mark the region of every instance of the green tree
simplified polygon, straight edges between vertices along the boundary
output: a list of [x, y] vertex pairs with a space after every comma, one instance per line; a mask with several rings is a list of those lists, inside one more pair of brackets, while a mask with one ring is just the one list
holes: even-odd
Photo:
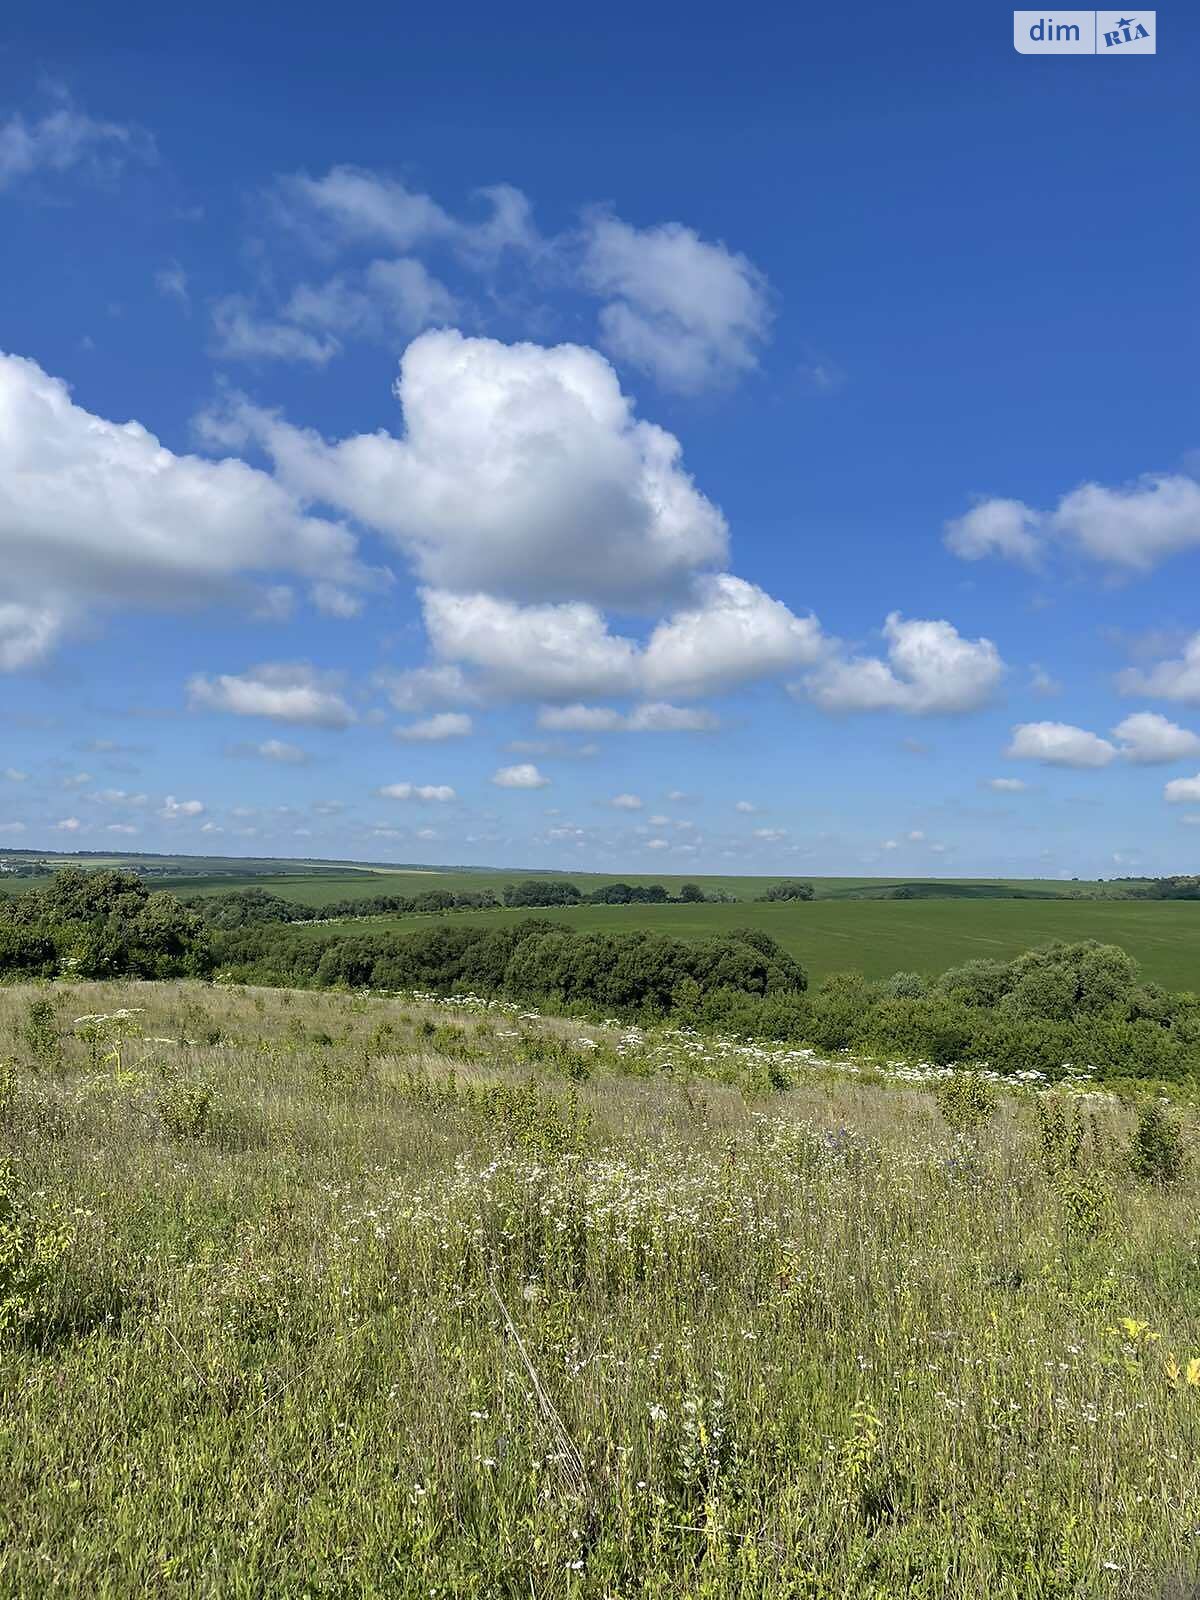
[[762, 902], [797, 901], [811, 901], [814, 897], [814, 887], [809, 883], [792, 880], [786, 880], [772, 885], [758, 898]]

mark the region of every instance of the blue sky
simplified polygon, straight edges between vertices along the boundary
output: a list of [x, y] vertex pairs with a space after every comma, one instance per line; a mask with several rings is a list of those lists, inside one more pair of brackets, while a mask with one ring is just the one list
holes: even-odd
[[0, 29], [0, 844], [661, 871], [1109, 876], [1193, 869], [1200, 819], [1200, 422], [1197, 417], [1197, 16], [1187, 8], [1159, 12], [1159, 54], [1127, 60], [1016, 55], [1008, 12], [995, 7], [780, 9], [606, 8], [602, 28], [561, 7], [459, 8], [450, 19], [351, 3], [321, 23], [286, 8], [17, 6]]

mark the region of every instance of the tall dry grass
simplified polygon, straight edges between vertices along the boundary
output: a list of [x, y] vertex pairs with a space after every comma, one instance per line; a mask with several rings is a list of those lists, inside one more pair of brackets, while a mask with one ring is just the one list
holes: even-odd
[[941, 1095], [803, 1068], [779, 1091], [750, 1062], [558, 1021], [409, 1001], [170, 984], [0, 989], [0, 1532], [0, 1593], [16, 1596], [542, 1597], [992, 1597], [1015, 1599], [1190, 1594], [1200, 1555], [1200, 1328], [1200, 1232], [1194, 1167], [1162, 1183], [1130, 1163], [1135, 1113], [1102, 1099], [1041, 1107], [1029, 1093]]

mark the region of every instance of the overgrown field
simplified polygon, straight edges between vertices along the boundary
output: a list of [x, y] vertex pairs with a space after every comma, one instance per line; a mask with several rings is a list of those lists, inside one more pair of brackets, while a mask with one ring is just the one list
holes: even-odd
[[[751, 925], [768, 933], [804, 966], [814, 982], [834, 971], [857, 970], [874, 979], [903, 968], [934, 974], [973, 956], [1009, 960], [1025, 949], [1057, 938], [1073, 942], [1092, 939], [1121, 946], [1142, 965], [1146, 979], [1176, 990], [1200, 991], [1200, 903], [1184, 901], [1004, 900], [968, 901], [825, 901], [791, 904], [590, 906], [455, 913], [446, 920], [495, 926], [535, 917], [554, 920], [581, 931], [626, 932], [637, 928], [693, 940]], [[407, 930], [428, 925], [429, 917], [374, 918], [362, 928]]]
[[1122, 1104], [1085, 1089], [996, 1088], [979, 1078], [861, 1072], [793, 1050], [539, 1019], [516, 1008], [177, 984], [69, 985], [1, 989], [0, 1270], [0, 1593], [16, 1596], [623, 1597], [919, 1600], [961, 1595], [1021, 1600], [1192, 1595], [1200, 1566], [1200, 1254], [1193, 1112]]

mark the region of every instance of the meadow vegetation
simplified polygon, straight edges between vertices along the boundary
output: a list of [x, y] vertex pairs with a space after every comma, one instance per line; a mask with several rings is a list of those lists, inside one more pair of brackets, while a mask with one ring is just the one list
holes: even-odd
[[[1053, 1077], [1081, 1067], [1110, 1076], [1181, 1080], [1200, 1072], [1200, 999], [1145, 980], [1136, 961], [1118, 947], [1091, 941], [1057, 941], [1009, 960], [972, 959], [935, 976], [914, 969], [871, 980], [855, 970], [828, 974], [810, 989], [805, 967], [762, 927], [743, 924], [697, 940], [636, 928], [607, 932], [557, 922], [548, 917], [426, 920], [402, 931], [371, 923], [292, 927], [274, 921], [271, 898], [251, 889], [233, 897], [237, 913], [230, 925], [222, 915], [225, 897], [205, 902], [203, 912], [120, 871], [67, 871], [0, 907], [0, 974], [35, 977], [197, 976], [298, 987], [467, 992], [537, 1004], [581, 1016], [608, 1015], [652, 1023], [668, 1018], [704, 1029], [943, 1065], [960, 1064], [1010, 1074], [1032, 1069]], [[787, 901], [800, 898], [799, 917], [809, 910], [797, 884], [780, 886]]]
[[1009, 1600], [1185, 1596], [1197, 1580], [1200, 1513], [1200, 1248], [1191, 1103], [1107, 1092], [1077, 1074], [1061, 1085], [859, 1060], [695, 1030], [554, 1019], [511, 1001], [278, 990], [187, 982], [55, 983], [0, 988], [0, 1383], [0, 1593], [19, 1595], [286, 1597], [652, 1597], [656, 1600], [910, 1600], [987, 1595]]

